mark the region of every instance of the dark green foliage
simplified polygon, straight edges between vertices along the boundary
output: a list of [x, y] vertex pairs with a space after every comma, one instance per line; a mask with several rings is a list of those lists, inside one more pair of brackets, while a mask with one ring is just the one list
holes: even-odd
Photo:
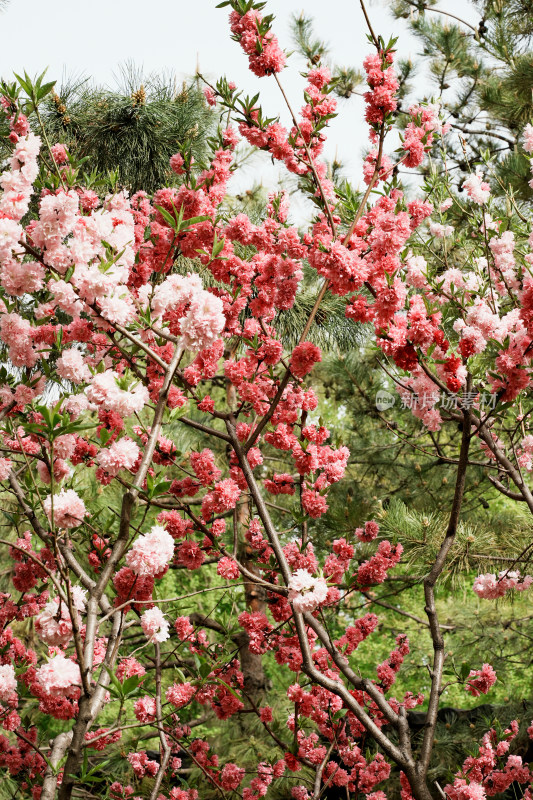
[[[342, 351], [352, 351], [360, 346], [363, 339], [362, 327], [345, 317], [345, 302], [341, 298], [328, 293], [323, 301], [311, 327], [308, 338], [326, 352], [335, 353]], [[304, 271], [304, 278], [300, 289], [296, 296], [293, 308], [279, 313], [276, 319], [276, 327], [286, 348], [291, 350], [297, 344], [301, 333], [312, 309], [320, 288], [320, 284], [316, 279], [316, 273], [307, 267]]]
[[77, 158], [88, 158], [91, 169], [104, 176], [116, 172], [119, 184], [132, 192], [142, 189], [150, 193], [161, 187], [172, 183], [174, 177], [169, 167], [169, 158], [183, 146], [190, 143], [195, 160], [200, 162], [206, 153], [206, 138], [213, 126], [213, 114], [205, 102], [200, 88], [195, 81], [178, 85], [173, 75], [151, 75], [145, 77], [131, 65], [122, 71], [120, 83], [115, 90], [94, 86], [88, 81], [71, 81], [56, 89], [43, 112], [50, 140], [63, 142]]
[[533, 85], [533, 52], [528, 52], [517, 56], [511, 63], [509, 70], [501, 76], [494, 74], [486, 77], [480, 88], [479, 97], [483, 106], [495, 120], [519, 135], [527, 123], [531, 120], [532, 108], [531, 86]]

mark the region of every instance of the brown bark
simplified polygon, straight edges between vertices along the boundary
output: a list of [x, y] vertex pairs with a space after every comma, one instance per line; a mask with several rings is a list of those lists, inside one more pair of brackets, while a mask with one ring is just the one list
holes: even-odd
[[[239, 649], [239, 658], [244, 680], [244, 690], [255, 701], [261, 693], [268, 688], [264, 670], [262, 656], [251, 652], [249, 648], [249, 636], [244, 630], [233, 638]], [[244, 597], [246, 609], [251, 613], [257, 612], [266, 613], [266, 590], [250, 579], [244, 579]], [[249, 503], [243, 503], [238, 506], [237, 513], [234, 519], [234, 555], [237, 555], [239, 530], [242, 530], [249, 516]], [[248, 544], [244, 543], [239, 554], [239, 561], [250, 573], [260, 578], [260, 574], [256, 566], [253, 551]], [[226, 398], [229, 409], [233, 411], [238, 403], [235, 388], [231, 382], [226, 380]], [[224, 357], [229, 357], [232, 353], [226, 352]]]
[[[236, 640], [239, 647], [239, 654], [244, 680], [245, 691], [256, 701], [259, 695], [269, 688], [268, 683], [264, 670], [262, 655], [253, 653], [249, 649], [249, 638], [247, 632], [243, 631]], [[244, 582], [244, 596], [247, 611], [251, 613], [258, 612], [266, 614], [266, 593], [265, 589], [247, 578]], [[251, 573], [259, 575], [255, 562], [253, 551], [247, 543], [243, 548], [240, 561]]]

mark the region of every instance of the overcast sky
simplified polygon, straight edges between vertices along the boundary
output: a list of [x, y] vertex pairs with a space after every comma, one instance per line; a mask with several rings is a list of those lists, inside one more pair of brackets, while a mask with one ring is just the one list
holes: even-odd
[[[100, 0], [11, 0], [0, 16], [3, 37], [0, 52], [0, 75], [6, 79], [14, 72], [25, 70], [31, 75], [48, 68], [48, 78], [60, 80], [64, 74], [90, 76], [97, 82], [112, 86], [119, 67], [131, 60], [146, 71], [174, 71], [179, 78], [193, 74], [198, 64], [203, 73], [213, 79], [224, 74], [247, 93], [254, 94], [260, 89], [264, 111], [270, 116], [280, 115], [286, 125], [289, 121], [274, 81], [266, 77], [259, 80], [247, 70], [247, 58], [229, 35], [228, 8], [216, 9], [217, 0]], [[274, 29], [284, 50], [291, 50], [289, 24], [291, 15], [303, 11], [314, 18], [319, 36], [330, 44], [332, 56], [337, 64], [359, 66], [371, 48], [366, 38], [367, 30], [358, 0], [268, 0], [266, 12], [276, 14]], [[329, 159], [338, 154], [350, 178], [359, 181], [361, 154], [367, 142], [367, 129], [362, 117], [363, 100], [355, 97], [339, 103], [340, 116], [331, 124], [326, 154]], [[406, 25], [393, 19], [387, 9], [387, 0], [370, 0], [367, 5], [374, 29], [386, 39], [393, 34], [400, 37], [397, 45], [399, 56], [416, 58], [420, 43], [409, 33]], [[281, 77], [295, 109], [299, 110], [303, 103], [301, 92], [304, 81], [299, 74], [303, 64], [295, 54]], [[466, 0], [443, 0], [440, 5], [450, 12], [460, 14], [465, 11]], [[431, 92], [428, 81], [422, 75], [419, 84], [422, 96]], [[273, 180], [273, 172], [264, 168], [258, 172], [266, 182]], [[476, 20], [476, 15], [469, 11], [468, 20]]]

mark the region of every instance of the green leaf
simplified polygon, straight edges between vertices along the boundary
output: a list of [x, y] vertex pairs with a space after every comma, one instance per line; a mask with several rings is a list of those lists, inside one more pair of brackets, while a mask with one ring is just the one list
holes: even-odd
[[154, 205], [161, 214], [165, 220], [169, 225], [172, 229], [176, 230], [176, 225], [177, 221], [167, 210], [160, 206]]
[[56, 84], [56, 81], [52, 81], [41, 86], [37, 89], [36, 94], [36, 99], [39, 103], [44, 97], [50, 93]]
[[207, 663], [202, 663], [199, 669], [199, 673], [202, 679], [206, 679], [211, 672], [211, 666]]
[[242, 702], [242, 699], [240, 695], [230, 686], [226, 683], [219, 677], [217, 675], [216, 679], [237, 699]]
[[31, 95], [33, 87], [31, 81], [27, 75], [25, 75], [26, 80], [24, 79], [16, 73], [12, 73], [16, 76], [15, 77], [21, 86], [28, 96], [32, 96]]
[[122, 685], [123, 692], [125, 697], [130, 697], [135, 694], [136, 694], [141, 680], [140, 676], [134, 675], [125, 679]]
[[106, 428], [102, 428], [100, 431], [99, 436], [103, 447], [104, 446], [105, 446], [111, 437], [112, 434]]

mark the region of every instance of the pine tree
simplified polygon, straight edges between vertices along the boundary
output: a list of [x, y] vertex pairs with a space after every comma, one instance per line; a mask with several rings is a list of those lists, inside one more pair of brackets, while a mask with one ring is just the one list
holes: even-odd
[[156, 74], [145, 76], [132, 65], [128, 65], [121, 71], [121, 79], [115, 89], [108, 89], [97, 86], [88, 81], [68, 80], [52, 93], [43, 109], [43, 120], [49, 139], [64, 143], [76, 159], [86, 159], [95, 174], [111, 176], [114, 172], [119, 186], [126, 188], [132, 193], [142, 188], [149, 192], [172, 183], [174, 176], [169, 167], [169, 158], [182, 147], [191, 147], [194, 159], [201, 164], [206, 153], [207, 139], [213, 124], [213, 115], [196, 80], [186, 81], [179, 85], [173, 75]]
[[528, 164], [521, 154], [519, 145], [522, 129], [533, 117], [533, 101], [531, 91], [533, 79], [533, 5], [530, 0], [475, 0], [464, 4], [464, 16], [471, 20], [473, 11], [479, 18], [479, 23], [471, 24], [437, 6], [436, 0], [391, 0], [390, 7], [395, 17], [404, 19], [422, 44], [423, 50], [417, 67], [429, 72], [435, 99], [443, 103], [446, 117], [457, 135], [454, 148], [455, 162], [452, 167], [459, 171], [459, 184], [475, 164], [485, 160], [485, 154], [498, 164], [493, 189], [496, 193], [503, 186], [512, 187], [517, 198], [531, 202]]
[[[431, 87], [427, 97], [442, 103], [447, 121], [451, 123], [453, 134], [448, 139], [447, 168], [456, 175], [458, 187], [472, 168], [490, 158], [498, 165], [492, 187], [495, 193], [501, 193], [503, 186], [512, 187], [518, 200], [531, 201], [529, 166], [519, 147], [521, 133], [525, 125], [533, 119], [533, 5], [531, 0], [473, 0], [464, 3], [464, 16], [468, 19], [477, 14], [479, 22], [474, 25], [439, 7], [436, 0], [389, 0], [390, 11], [398, 18], [405, 21], [422, 45], [421, 57], [415, 63], [410, 59], [399, 59], [396, 64], [400, 85], [398, 111], [400, 122], [407, 107], [414, 76], [429, 76]], [[328, 47], [314, 33], [312, 19], [303, 15], [293, 17], [293, 38], [298, 52], [309, 62], [330, 61], [331, 55]], [[352, 66], [342, 68], [332, 63], [332, 72], [336, 80], [335, 93], [345, 99], [361, 91], [361, 74]]]

